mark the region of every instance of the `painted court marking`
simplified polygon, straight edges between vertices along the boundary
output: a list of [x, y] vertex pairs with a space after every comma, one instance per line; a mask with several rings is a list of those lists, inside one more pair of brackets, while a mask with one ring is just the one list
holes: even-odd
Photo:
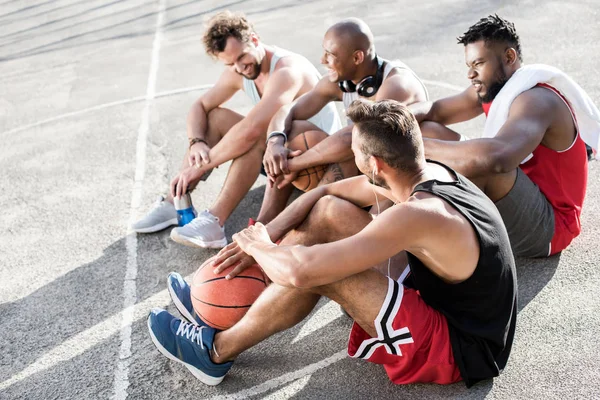
[[131, 230], [131, 225], [137, 220], [137, 211], [141, 203], [145, 171], [147, 142], [150, 120], [150, 111], [155, 96], [163, 25], [166, 6], [166, 0], [159, 0], [155, 35], [152, 48], [152, 54], [144, 107], [142, 113], [141, 123], [139, 127], [136, 148], [136, 161], [135, 178], [130, 207], [130, 215], [128, 223], [126, 240], [127, 262], [123, 290], [123, 307], [120, 338], [121, 342], [119, 354], [119, 359], [114, 375], [114, 399], [122, 400], [127, 398], [127, 390], [129, 386], [129, 381], [128, 377], [131, 353], [131, 340], [134, 309], [137, 299], [137, 289], [136, 280], [138, 271], [137, 258], [137, 234]]

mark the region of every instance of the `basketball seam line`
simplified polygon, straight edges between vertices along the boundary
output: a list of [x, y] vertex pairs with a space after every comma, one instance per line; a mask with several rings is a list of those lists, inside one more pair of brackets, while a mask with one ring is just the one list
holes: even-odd
[[[238, 275], [233, 278], [238, 278], [253, 279], [262, 282], [266, 287], [266, 282], [263, 280], [259, 278], [250, 276], [242, 276]], [[220, 280], [226, 279], [226, 277], [217, 277], [202, 282], [196, 285], [198, 286], [208, 283]]]
[[210, 303], [197, 298], [197, 297], [194, 296], [193, 298], [198, 301], [206, 305], [207, 305], [220, 308], [232, 308], [236, 309], [241, 308], [248, 308], [253, 304], [240, 306], [235, 306], [219, 305]]

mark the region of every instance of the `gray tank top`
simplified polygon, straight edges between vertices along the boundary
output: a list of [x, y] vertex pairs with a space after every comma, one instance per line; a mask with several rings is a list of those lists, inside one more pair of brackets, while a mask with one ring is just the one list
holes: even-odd
[[[328, 134], [332, 134], [343, 128], [336, 108], [334, 103], [331, 102], [322, 108], [320, 112], [308, 120]], [[243, 77], [243, 89], [254, 105], [255, 105], [259, 102], [261, 98], [259, 94], [254, 81]], [[273, 73], [278, 60], [294, 53], [276, 47], [270, 63], [270, 73]], [[321, 80], [321, 76], [317, 69], [311, 64], [314, 74]]]

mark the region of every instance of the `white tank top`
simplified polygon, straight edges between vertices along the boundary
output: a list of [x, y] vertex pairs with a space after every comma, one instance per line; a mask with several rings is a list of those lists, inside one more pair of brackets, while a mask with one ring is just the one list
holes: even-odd
[[[412, 73], [422, 86], [424, 90], [426, 95], [426, 99], [429, 100], [428, 92], [424, 84], [412, 69], [402, 62], [398, 60], [394, 60], [390, 61], [379, 58], [381, 64], [384, 60], [386, 63], [383, 74], [383, 78], [382, 82], [386, 79], [390, 72], [395, 68], [403, 69], [407, 70]], [[360, 97], [357, 92], [345, 93], [344, 91], [343, 96], [343, 100], [344, 108], [347, 109], [353, 101], [357, 100]], [[351, 125], [352, 123], [348, 118], [348, 124]]]
[[[336, 108], [334, 103], [331, 102], [326, 105], [315, 115], [308, 120], [328, 134], [332, 134], [343, 128]], [[261, 99], [254, 81], [243, 77], [243, 89], [255, 106]], [[277, 63], [280, 58], [293, 54], [295, 54], [286, 50], [275, 47], [275, 50], [271, 59], [270, 68], [270, 74], [273, 72]], [[321, 76], [317, 69], [311, 64], [310, 64], [316, 76], [320, 80]]]

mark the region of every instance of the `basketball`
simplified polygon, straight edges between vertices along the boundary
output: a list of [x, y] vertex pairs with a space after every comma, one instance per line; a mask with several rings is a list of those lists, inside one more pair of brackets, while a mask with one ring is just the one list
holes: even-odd
[[[326, 172], [329, 165], [328, 164], [308, 168], [299, 172], [297, 178], [291, 183], [298, 189], [306, 192], [316, 187]], [[305, 151], [317, 144], [328, 136], [325, 132], [316, 130], [307, 131], [296, 136], [288, 142], [287, 146], [291, 151], [300, 150]]]
[[203, 263], [193, 276], [191, 288], [191, 299], [194, 310], [202, 320], [212, 327], [221, 330], [228, 329], [242, 318], [267, 285], [265, 275], [261, 268], [256, 264], [244, 270], [237, 276], [230, 280], [225, 279], [226, 275], [233, 269], [235, 265], [215, 275], [211, 264], [217, 256], [213, 256]]

